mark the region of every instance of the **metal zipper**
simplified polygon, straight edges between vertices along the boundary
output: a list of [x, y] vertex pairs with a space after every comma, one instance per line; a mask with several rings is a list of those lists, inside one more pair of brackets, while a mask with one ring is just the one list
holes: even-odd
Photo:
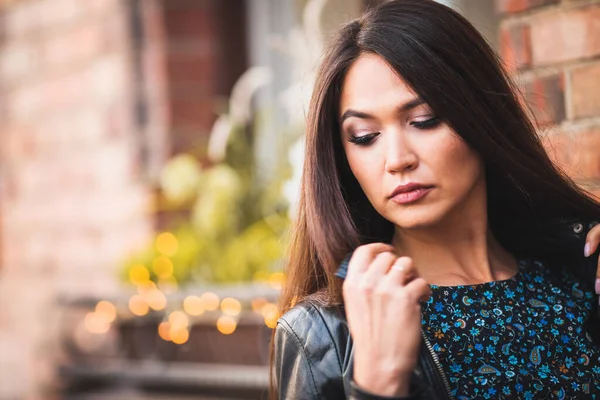
[[451, 391], [449, 383], [440, 363], [437, 355], [434, 351], [431, 344], [427, 338], [423, 330], [421, 330], [422, 336], [425, 344], [428, 350], [431, 355], [441, 377], [443, 382], [449, 399], [453, 399], [453, 396], [451, 395]]

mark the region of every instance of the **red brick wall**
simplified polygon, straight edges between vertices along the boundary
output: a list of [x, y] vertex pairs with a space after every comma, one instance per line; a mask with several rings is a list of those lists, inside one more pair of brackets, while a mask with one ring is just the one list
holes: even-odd
[[168, 42], [167, 47], [170, 110], [172, 114], [170, 140], [173, 153], [192, 150], [201, 155], [205, 148], [210, 130], [217, 114], [226, 110], [224, 101], [229, 94], [233, 84], [247, 67], [246, 46], [245, 2], [241, 0], [207, 0], [203, 1], [189, 0], [169, 0], [164, 3], [164, 17]]
[[503, 16], [500, 33], [500, 51], [507, 65], [526, 94], [526, 98], [541, 126], [540, 133], [544, 138], [548, 150], [554, 160], [579, 184], [600, 197], [600, 0], [496, 0], [497, 9]]
[[[0, 8], [0, 107], [3, 111], [0, 120], [0, 253], [0, 398], [37, 398], [56, 382], [55, 369], [59, 346], [56, 333], [61, 327], [57, 303], [59, 296], [79, 294], [105, 295], [115, 289], [118, 264], [127, 252], [145, 242], [151, 231], [151, 217], [148, 212], [149, 196], [140, 149], [149, 146], [160, 147], [160, 128], [166, 119], [161, 114], [159, 81], [165, 81], [158, 67], [148, 72], [145, 83], [137, 83], [133, 67], [133, 55], [127, 0], [20, 0]], [[150, 92], [148, 106], [153, 115], [142, 127], [136, 118], [134, 93], [141, 87]], [[143, 48], [141, 69], [152, 69], [153, 57], [160, 57], [159, 49]], [[152, 0], [143, 0], [149, 8], [143, 17], [152, 21]]]

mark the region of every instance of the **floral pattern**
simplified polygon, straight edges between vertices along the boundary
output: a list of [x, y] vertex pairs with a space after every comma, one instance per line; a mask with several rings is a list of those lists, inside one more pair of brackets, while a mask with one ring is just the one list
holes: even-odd
[[510, 279], [482, 284], [447, 287], [432, 285], [432, 296], [423, 307], [422, 322], [425, 333], [439, 359], [448, 379], [454, 399], [487, 399], [510, 398], [533, 399], [600, 398], [600, 350], [587, 335], [583, 326], [591, 310], [595, 297], [593, 292], [581, 290], [581, 284], [564, 270], [553, 272], [537, 260], [520, 260], [518, 273]]

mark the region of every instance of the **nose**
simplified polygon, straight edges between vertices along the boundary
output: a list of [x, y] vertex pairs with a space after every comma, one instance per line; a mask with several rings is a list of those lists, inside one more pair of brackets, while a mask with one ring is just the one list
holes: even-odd
[[413, 170], [418, 166], [418, 158], [410, 143], [402, 132], [396, 131], [395, 132], [391, 132], [387, 135], [388, 139], [386, 144], [387, 148], [386, 153], [386, 171], [391, 173], [408, 171]]

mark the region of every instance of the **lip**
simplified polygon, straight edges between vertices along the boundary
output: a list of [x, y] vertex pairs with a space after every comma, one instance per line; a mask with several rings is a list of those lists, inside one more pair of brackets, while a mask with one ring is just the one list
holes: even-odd
[[404, 185], [399, 185], [392, 193], [389, 197], [390, 199], [399, 204], [405, 204], [410, 203], [416, 201], [420, 199], [430, 192], [434, 187], [417, 183], [409, 183]]

